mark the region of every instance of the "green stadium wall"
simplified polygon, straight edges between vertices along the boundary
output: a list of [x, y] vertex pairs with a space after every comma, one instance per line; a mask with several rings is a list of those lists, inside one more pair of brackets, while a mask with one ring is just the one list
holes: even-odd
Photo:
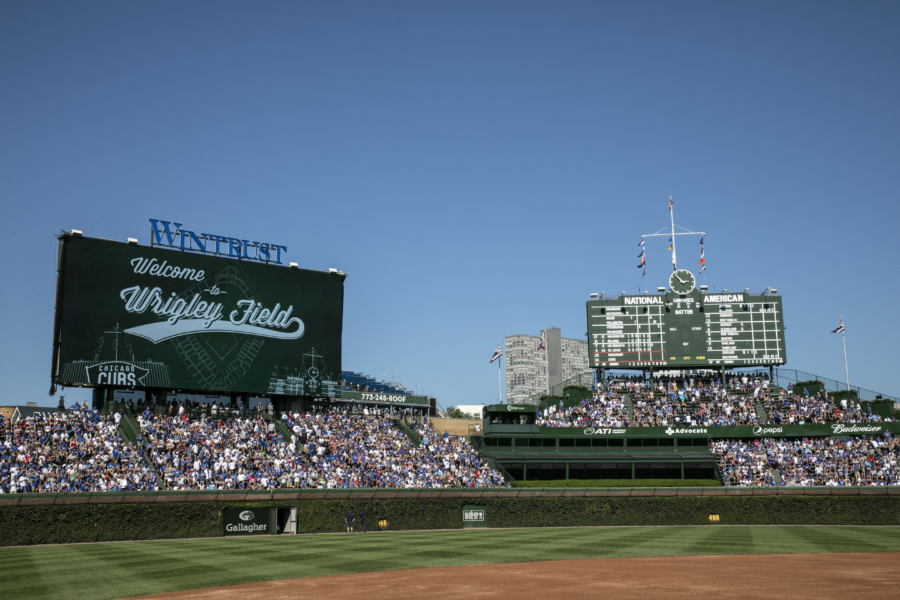
[[[368, 531], [378, 530], [378, 521], [387, 521], [387, 530], [462, 529], [462, 508], [470, 503], [485, 507], [488, 528], [584, 526], [686, 525], [900, 525], [900, 488], [594, 488], [479, 490], [319, 490], [261, 493], [160, 492], [152, 493], [6, 496], [0, 499], [0, 546], [132, 540], [222, 537], [223, 511], [228, 508], [298, 508], [298, 533], [334, 533], [344, 530], [343, 517], [349, 511], [365, 510]], [[714, 524], [708, 518], [715, 513], [721, 519]]]

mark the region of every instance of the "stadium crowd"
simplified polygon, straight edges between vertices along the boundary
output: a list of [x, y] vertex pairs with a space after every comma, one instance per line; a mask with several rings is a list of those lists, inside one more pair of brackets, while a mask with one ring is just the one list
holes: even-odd
[[837, 404], [827, 393], [821, 392], [811, 397], [805, 389], [803, 395], [786, 393], [780, 397], [770, 398], [767, 394], [764, 398], [764, 403], [770, 423], [792, 425], [798, 424], [865, 423], [885, 422], [896, 421], [891, 417], [884, 418], [872, 412], [870, 405], [864, 410], [859, 403], [845, 397]]
[[142, 459], [143, 452], [119, 437], [118, 430], [119, 414], [102, 414], [95, 410], [89, 410], [86, 404], [68, 412], [36, 413], [14, 423], [0, 415], [0, 493], [75, 492], [87, 492], [153, 490], [157, 489], [156, 473]]
[[361, 414], [340, 410], [282, 414], [281, 419], [291, 434], [287, 440], [273, 421], [267, 423], [263, 418], [213, 417], [189, 420], [185, 417], [158, 416], [146, 411], [139, 416], [139, 422], [148, 441], [148, 450], [170, 489], [366, 488], [429, 487], [494, 487], [503, 485], [502, 475], [482, 464], [477, 454], [462, 438], [439, 439], [432, 429], [422, 431], [424, 442], [418, 447], [385, 416], [371, 414], [366, 408]]
[[[718, 458], [724, 481], [731, 485], [742, 486], [770, 486], [774, 485], [795, 486], [847, 486], [896, 485], [900, 480], [898, 473], [898, 460], [900, 456], [900, 441], [888, 434], [878, 438], [872, 437], [788, 439], [766, 438], [751, 441], [733, 440], [713, 440], [711, 450]], [[776, 469], [781, 480], [780, 484], [776, 482]]]
[[649, 394], [641, 393], [633, 395], [634, 425], [641, 427], [662, 427], [679, 425], [694, 426], [718, 426], [759, 425], [759, 418], [756, 411], [756, 397], [749, 395], [729, 394], [720, 387], [713, 384], [708, 386], [701, 385], [656, 393], [652, 398]]
[[551, 405], [537, 413], [537, 424], [546, 427], [629, 427], [628, 407], [625, 398], [617, 395], [614, 391], [609, 393], [596, 393], [592, 398], [583, 400], [577, 405], [566, 408], [561, 400], [559, 405]]

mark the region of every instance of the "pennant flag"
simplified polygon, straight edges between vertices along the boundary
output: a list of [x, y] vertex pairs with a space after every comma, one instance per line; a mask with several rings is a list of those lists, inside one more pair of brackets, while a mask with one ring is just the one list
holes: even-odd
[[672, 250], [674, 249], [674, 245], [670, 245], [666, 250]]
[[642, 249], [641, 254], [638, 255], [639, 258], [643, 257], [645, 253], [645, 250], [643, 250]]
[[667, 241], [673, 242], [673, 238], [671, 237], [667, 239], [669, 240]]
[[701, 247], [704, 243], [704, 237], [706, 236], [701, 236], [700, 243]]
[[645, 241], [643, 237], [641, 241], [639, 244], [640, 247], [643, 247], [645, 245]]
[[706, 269], [706, 265], [703, 265], [700, 270], [699, 273], [701, 273]]
[[502, 355], [501, 348], [500, 350], [500, 345], [498, 342], [498, 345], [496, 349], [491, 358], [490, 363], [492, 363], [499, 359]]
[[838, 327], [830, 333], [844, 333], [845, 329], [845, 328], [842, 316]]
[[542, 330], [541, 332], [539, 344], [537, 348], [537, 350], [544, 350], [546, 349], [545, 342], [545, 334], [546, 334], [545, 330]]
[[642, 277], [646, 275], [646, 268], [643, 269]]
[[645, 256], [643, 255], [640, 256], [641, 260], [638, 266], [636, 267], [640, 268], [644, 266], [645, 264]]
[[670, 199], [668, 204], [668, 208], [671, 212], [674, 203], [670, 196]]
[[701, 260], [696, 264], [700, 265], [704, 265], [706, 261], [705, 262], [705, 257], [701, 257]]

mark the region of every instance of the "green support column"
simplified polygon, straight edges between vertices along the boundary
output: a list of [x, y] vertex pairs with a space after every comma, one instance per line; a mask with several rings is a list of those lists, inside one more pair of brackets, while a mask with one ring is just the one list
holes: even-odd
[[633, 462], [632, 461], [631, 466], [631, 467], [632, 472], [631, 477], [633, 481], [635, 478], [635, 463]]
[[685, 479], [684, 470], [684, 462], [682, 462], [680, 463], [681, 475], [681, 479], [683, 480]]

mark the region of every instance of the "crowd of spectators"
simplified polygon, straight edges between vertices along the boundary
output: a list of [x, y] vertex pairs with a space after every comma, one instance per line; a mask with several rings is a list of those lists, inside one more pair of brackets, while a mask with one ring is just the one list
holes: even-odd
[[629, 415], [626, 399], [613, 392], [597, 392], [593, 397], [583, 400], [578, 404], [567, 408], [562, 401], [557, 405], [550, 405], [537, 413], [537, 424], [546, 427], [629, 427]]
[[873, 413], [869, 404], [864, 410], [860, 404], [851, 398], [843, 397], [837, 403], [824, 391], [812, 396], [805, 389], [803, 395], [786, 393], [780, 397], [771, 398], [766, 395], [764, 402], [770, 423], [790, 425], [805, 424], [850, 423], [872, 423], [896, 421], [891, 417], [884, 418]]
[[[718, 458], [724, 481], [730, 485], [745, 486], [775, 485], [794, 486], [848, 486], [895, 485], [900, 482], [898, 474], [898, 460], [900, 456], [900, 441], [886, 433], [880, 437], [823, 438], [793, 439], [763, 438], [751, 441], [733, 440], [713, 440], [711, 450]], [[776, 483], [776, 472], [781, 481]]]
[[450, 482], [457, 481], [462, 483], [462, 487], [503, 487], [505, 482], [501, 473], [482, 462], [480, 456], [464, 436], [452, 436], [447, 433], [439, 434], [428, 421], [414, 427], [414, 431], [421, 441], [420, 449], [424, 447], [427, 451], [427, 461], [435, 464], [449, 474]]
[[89, 410], [85, 404], [68, 411], [52, 413], [37, 413], [19, 420], [14, 424], [0, 415], [0, 493], [13, 493], [92, 492], [158, 489], [156, 473], [142, 458], [143, 452], [119, 436], [118, 431], [119, 414], [102, 414], [95, 410]]
[[193, 419], [154, 415], [148, 409], [138, 417], [150, 454], [170, 489], [377, 488], [444, 487], [494, 487], [503, 485], [502, 475], [486, 466], [465, 439], [451, 436], [441, 439], [429, 426], [419, 431], [424, 441], [418, 448], [391, 420], [388, 409], [364, 409], [358, 413], [342, 410], [282, 414], [281, 418], [291, 435], [287, 440], [275, 422], [259, 418], [226, 417]]
[[267, 423], [263, 418], [226, 416], [204, 417], [191, 420], [185, 415], [172, 417], [153, 414], [148, 408], [137, 417], [150, 458], [159, 471], [167, 488], [175, 490], [208, 489], [270, 489], [278, 487], [292, 487], [287, 480], [296, 472], [297, 453], [276, 429], [273, 423]]
[[689, 426], [721, 426], [754, 425], [760, 424], [756, 409], [756, 396], [730, 394], [715, 384], [709, 385], [696, 384], [688, 388], [661, 390], [653, 395], [641, 393], [633, 395], [634, 425], [644, 427]]

